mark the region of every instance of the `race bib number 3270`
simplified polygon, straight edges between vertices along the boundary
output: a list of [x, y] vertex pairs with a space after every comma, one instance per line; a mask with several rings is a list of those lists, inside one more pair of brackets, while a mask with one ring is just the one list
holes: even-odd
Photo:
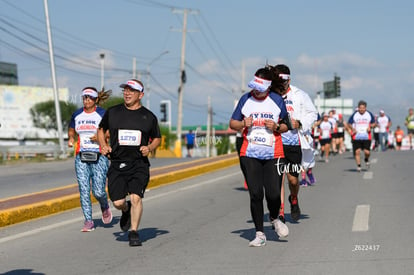
[[119, 130], [118, 131], [118, 139], [119, 145], [128, 146], [138, 146], [141, 144], [141, 140], [142, 134], [140, 130], [125, 130], [121, 129]]

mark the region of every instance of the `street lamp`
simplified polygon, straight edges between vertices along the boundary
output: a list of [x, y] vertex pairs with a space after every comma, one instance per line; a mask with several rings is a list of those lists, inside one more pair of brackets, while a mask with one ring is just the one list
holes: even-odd
[[100, 54], [101, 62], [101, 90], [104, 86], [104, 62], [105, 54], [103, 53]]
[[147, 100], [146, 107], [148, 109], [150, 109], [150, 68], [153, 63], [159, 59], [164, 55], [170, 52], [167, 50], [161, 53], [157, 56], [151, 61], [148, 63], [147, 68], [147, 75], [146, 92], [146, 96]]

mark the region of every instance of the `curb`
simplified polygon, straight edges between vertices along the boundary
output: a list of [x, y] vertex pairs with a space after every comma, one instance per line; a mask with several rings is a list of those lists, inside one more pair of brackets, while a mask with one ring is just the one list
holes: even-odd
[[[38, 218], [57, 213], [75, 208], [80, 207], [80, 197], [78, 192], [77, 194], [63, 196], [58, 198], [52, 199], [37, 203], [29, 204], [0, 211], [0, 227], [2, 227]], [[217, 170], [223, 169], [240, 163], [238, 157], [228, 159], [221, 160], [206, 164], [198, 165], [196, 164], [192, 167], [171, 172], [161, 175], [152, 176], [147, 188], [156, 188], [165, 185], [172, 184], [180, 180], [189, 178]], [[95, 198], [91, 195], [93, 204], [96, 202]], [[66, 188], [73, 188], [72, 184]]]

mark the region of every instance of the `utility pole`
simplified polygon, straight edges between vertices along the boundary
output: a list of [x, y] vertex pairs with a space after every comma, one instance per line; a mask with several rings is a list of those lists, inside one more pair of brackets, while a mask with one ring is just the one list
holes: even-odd
[[[178, 103], [177, 126], [177, 140], [175, 146], [176, 146], [175, 150], [178, 152], [181, 152], [181, 138], [182, 132], [183, 100], [183, 91], [184, 85], [186, 81], [185, 64], [185, 50], [186, 44], [187, 22], [187, 18], [188, 12], [194, 12], [187, 9], [181, 10], [173, 9], [173, 13], [183, 13], [183, 18], [182, 39], [181, 56], [180, 63], [180, 84], [178, 90]], [[180, 153], [178, 157], [182, 157]], [[194, 11], [197, 13], [199, 11]]]
[[61, 113], [60, 107], [59, 96], [58, 92], [57, 85], [55, 70], [54, 58], [52, 41], [50, 25], [49, 19], [48, 6], [47, 0], [44, 0], [44, 7], [45, 11], [46, 23], [48, 38], [49, 54], [50, 58], [51, 72], [53, 86], [54, 94], [55, 108], [58, 132], [60, 148], [61, 152], [60, 157], [62, 158], [66, 158], [65, 151], [63, 136]]
[[133, 57], [132, 70], [132, 79], [136, 79], [136, 57]]
[[105, 54], [103, 53], [100, 54], [101, 64], [101, 89], [105, 88], [104, 87], [104, 64]]
[[208, 96], [208, 112], [207, 121], [206, 138], [206, 157], [210, 157], [210, 151], [211, 153], [210, 144], [211, 140], [212, 140], [210, 136], [211, 136], [211, 129], [212, 115], [211, 102], [211, 98], [212, 97]]

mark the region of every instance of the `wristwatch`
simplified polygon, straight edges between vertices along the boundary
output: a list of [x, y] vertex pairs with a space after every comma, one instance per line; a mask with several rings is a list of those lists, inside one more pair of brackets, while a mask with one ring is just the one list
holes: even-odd
[[280, 129], [280, 124], [277, 124], [276, 129], [276, 131], [279, 131]]

